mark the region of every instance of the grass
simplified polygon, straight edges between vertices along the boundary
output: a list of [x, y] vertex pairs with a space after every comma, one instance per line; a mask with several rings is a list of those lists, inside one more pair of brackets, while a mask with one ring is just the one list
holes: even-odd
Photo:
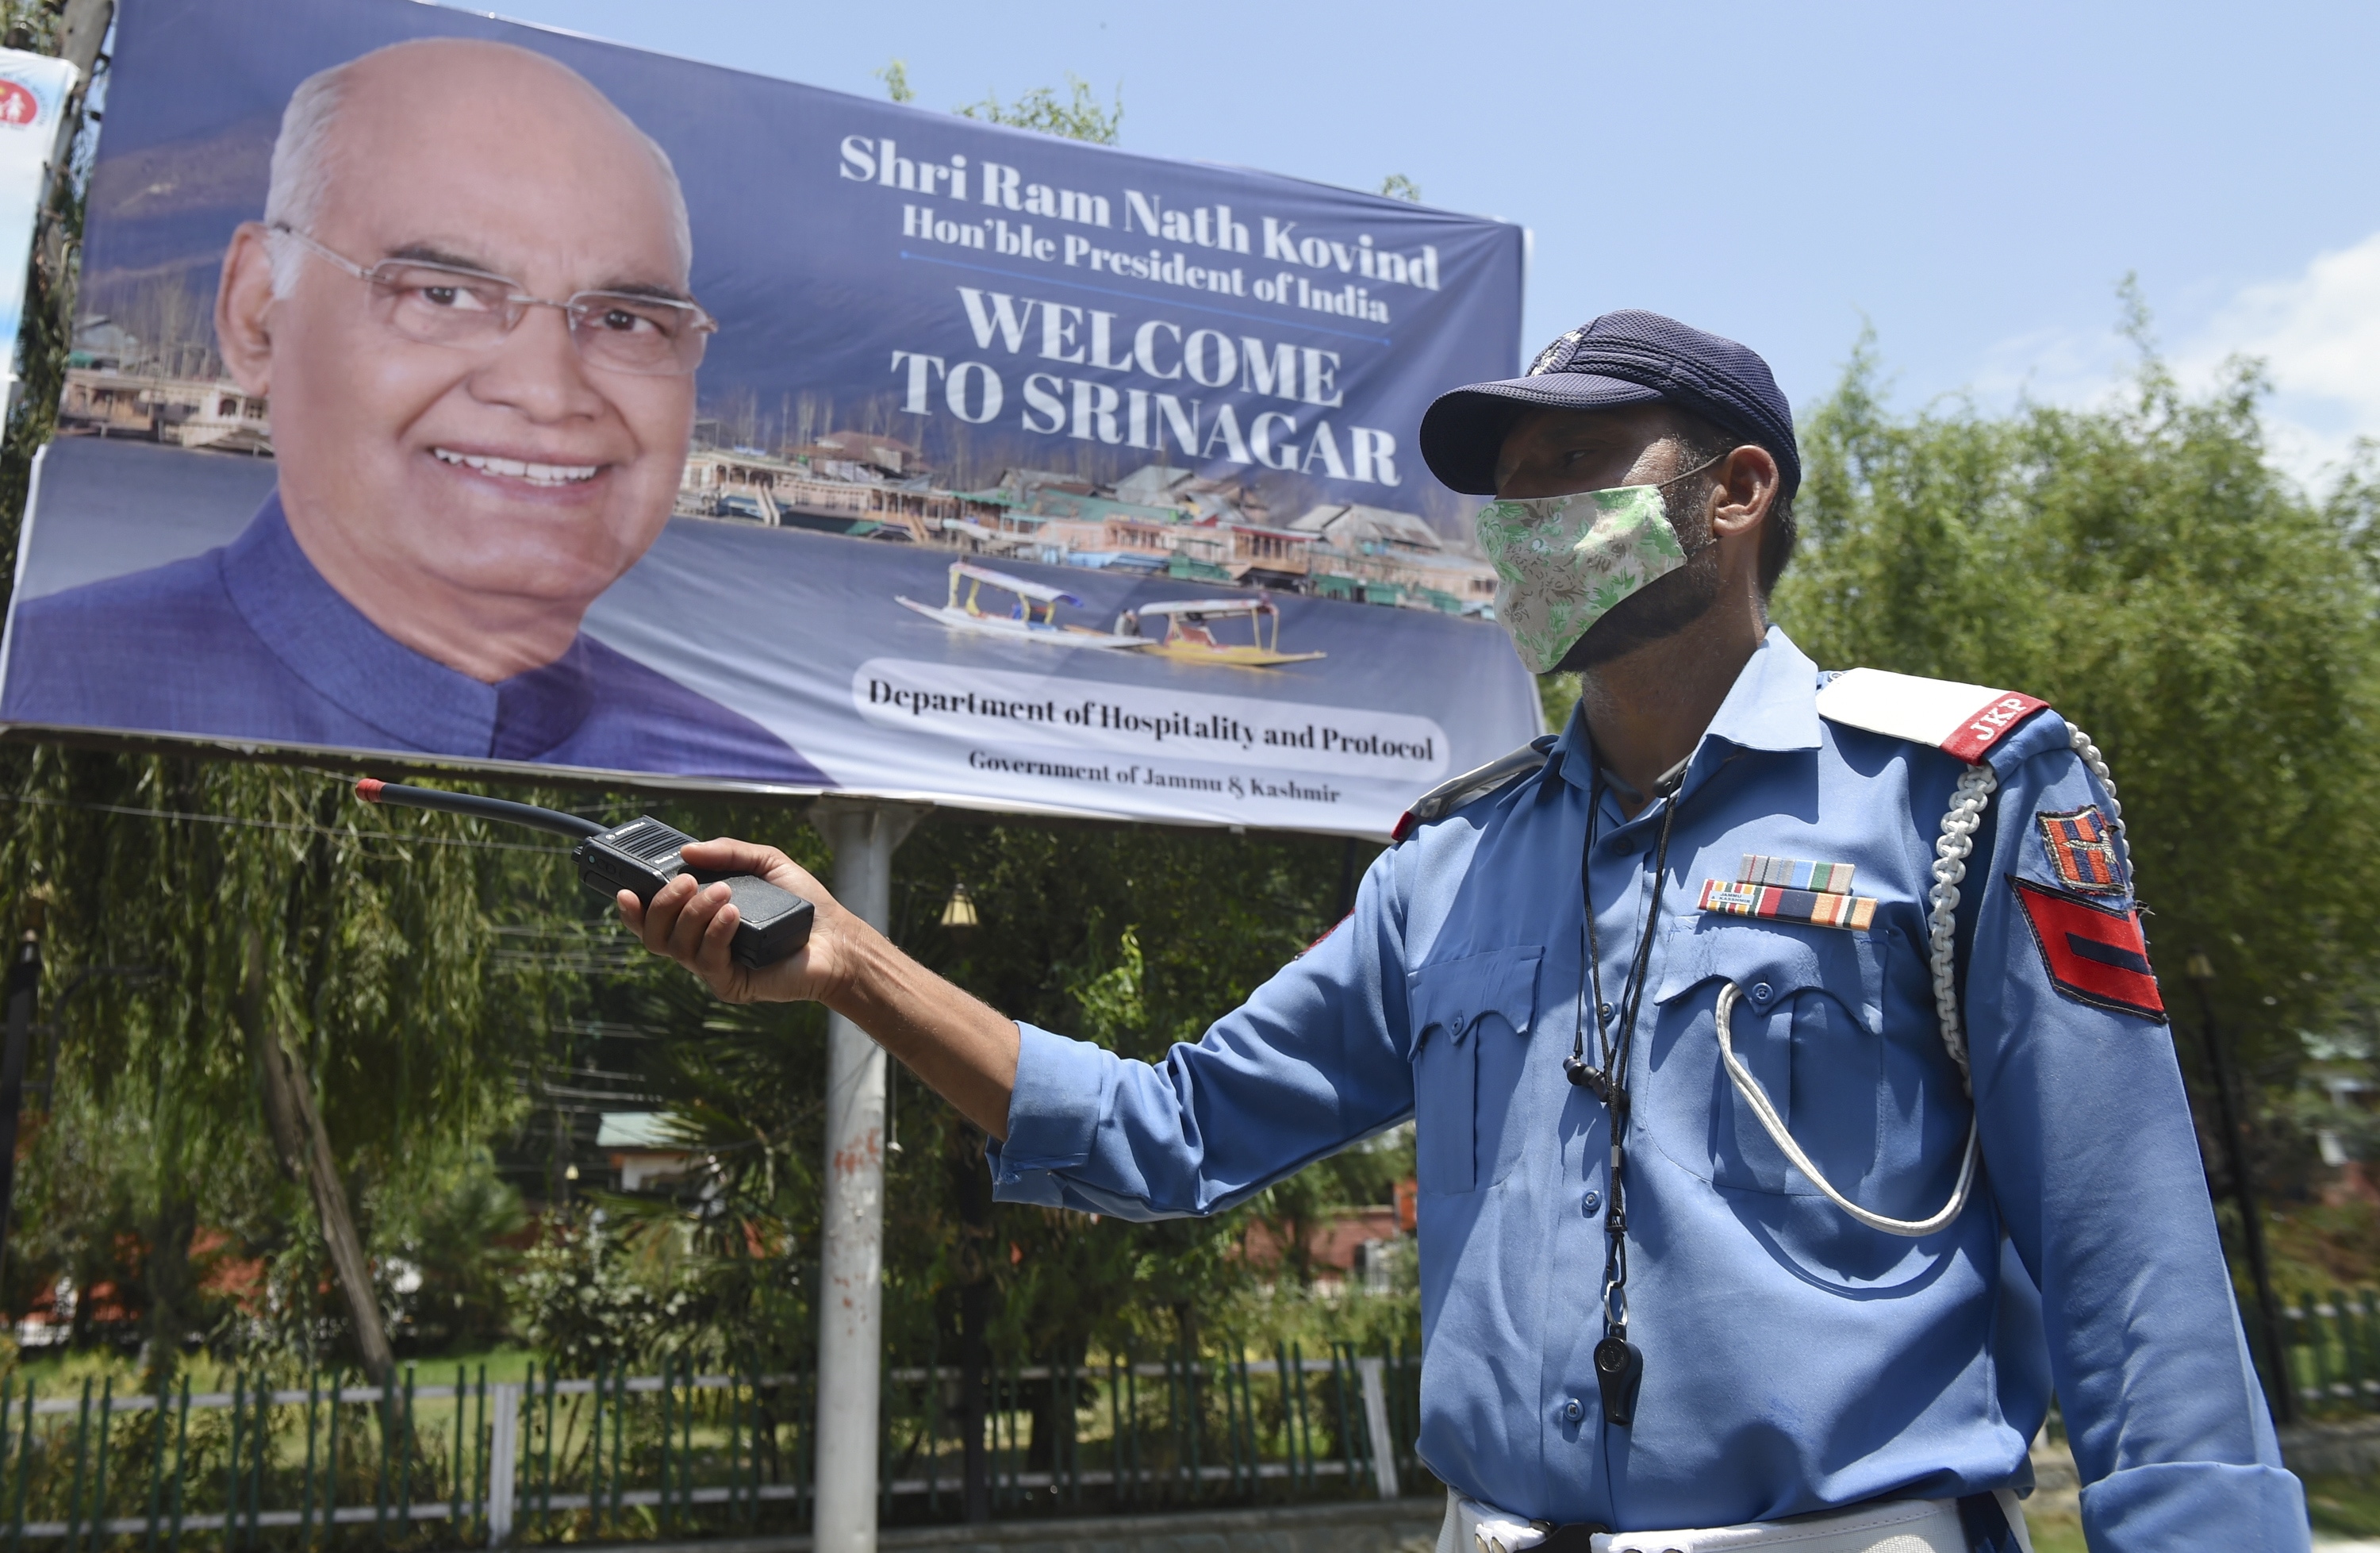
[[2313, 1526], [2318, 1534], [2347, 1537], [2380, 1537], [2380, 1476], [2314, 1476], [2304, 1479]]
[[[96, 1388], [112, 1377], [118, 1396], [138, 1390], [142, 1382], [139, 1364], [133, 1355], [110, 1348], [95, 1348], [73, 1352], [35, 1351], [22, 1355], [10, 1372], [21, 1381], [30, 1378], [45, 1397], [78, 1388], [87, 1377]], [[456, 1365], [462, 1365], [476, 1384], [480, 1366], [485, 1364], [490, 1382], [522, 1380], [536, 1354], [525, 1348], [504, 1346], [487, 1351], [397, 1361], [400, 1379], [408, 1364], [415, 1368], [420, 1385], [451, 1383]], [[229, 1390], [236, 1375], [252, 1375], [261, 1367], [280, 1385], [303, 1384], [303, 1377], [274, 1363], [261, 1365], [226, 1364], [202, 1353], [188, 1358], [183, 1367], [195, 1391]], [[363, 1383], [352, 1371], [346, 1384]]]
[[2071, 1513], [2050, 1516], [2040, 1516], [2028, 1513], [2028, 1531], [2035, 1553], [2088, 1553], [2078, 1515]]

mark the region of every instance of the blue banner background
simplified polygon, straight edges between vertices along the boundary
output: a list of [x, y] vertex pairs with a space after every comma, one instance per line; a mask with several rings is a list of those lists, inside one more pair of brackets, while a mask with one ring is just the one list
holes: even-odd
[[[1251, 483], [1278, 522], [1318, 502], [1359, 502], [1451, 523], [1472, 505], [1432, 483], [1413, 448], [1420, 411], [1448, 385], [1514, 370], [1523, 235], [1512, 226], [1257, 172], [1172, 163], [693, 64], [406, 0], [129, 0], [122, 13], [85, 238], [83, 319], [103, 313], [150, 342], [188, 338], [191, 374], [207, 375], [215, 278], [235, 227], [261, 214], [282, 104], [306, 76], [392, 42], [427, 35], [492, 38], [548, 54], [580, 72], [665, 147], [682, 179], [693, 223], [695, 293], [722, 324], [698, 381], [710, 444], [740, 422], [770, 446], [829, 429], [885, 434], [923, 447], [938, 488], [978, 489], [1013, 465], [1105, 480], [1158, 462]], [[1290, 660], [1263, 668], [1150, 650], [1072, 649], [937, 618], [959, 556], [944, 548], [683, 516], [585, 616], [585, 636], [780, 738], [835, 789], [1014, 811], [1378, 835], [1431, 782], [1499, 755], [1539, 730], [1536, 695], [1500, 628], [1477, 618], [1273, 593], [1269, 618]], [[0, 714], [18, 725], [431, 760], [435, 745], [302, 743], [242, 708], [167, 728], [111, 708], [112, 691], [59, 702], [27, 664], [70, 664], [107, 587], [140, 588], [241, 535], [275, 483], [272, 459], [135, 437], [68, 435], [43, 454], [20, 553]], [[1152, 604], [1266, 597], [1252, 589], [988, 556], [1003, 579], [1063, 592], [1062, 625], [1099, 634]], [[661, 764], [587, 774], [658, 785], [767, 789], [783, 779], [714, 780]], [[990, 373], [1001, 381], [1002, 412], [985, 415]], [[1339, 311], [1305, 304], [1329, 288]]]

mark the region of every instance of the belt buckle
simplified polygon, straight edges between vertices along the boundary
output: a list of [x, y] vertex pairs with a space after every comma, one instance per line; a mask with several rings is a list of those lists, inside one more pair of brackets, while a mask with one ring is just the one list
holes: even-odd
[[1559, 1525], [1549, 1530], [1535, 1553], [1592, 1553], [1592, 1540], [1595, 1535], [1609, 1534], [1610, 1528], [1596, 1522], [1577, 1522]]

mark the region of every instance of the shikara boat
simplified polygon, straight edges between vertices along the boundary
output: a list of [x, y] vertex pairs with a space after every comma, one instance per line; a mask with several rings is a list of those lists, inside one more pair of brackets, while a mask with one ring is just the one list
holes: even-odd
[[[1246, 599], [1210, 599], [1149, 604], [1118, 618], [1117, 633], [1136, 637], [1156, 618], [1165, 621], [1165, 636], [1150, 641], [1149, 651], [1182, 661], [1267, 667], [1326, 657], [1323, 652], [1286, 653], [1280, 650], [1280, 610], [1270, 599], [1260, 595]], [[1245, 617], [1250, 624], [1250, 640], [1245, 642], [1227, 642], [1217, 637], [1215, 624]]]
[[[953, 629], [1002, 639], [1030, 641], [1062, 646], [1120, 650], [1148, 649], [1156, 644], [1138, 636], [1099, 631], [1084, 626], [1057, 623], [1055, 614], [1061, 605], [1081, 608], [1082, 599], [1058, 589], [963, 560], [949, 567], [949, 594], [945, 605], [936, 606], [896, 594], [897, 603]], [[987, 613], [979, 595], [986, 586], [1013, 596], [1016, 600], [1005, 614]]]

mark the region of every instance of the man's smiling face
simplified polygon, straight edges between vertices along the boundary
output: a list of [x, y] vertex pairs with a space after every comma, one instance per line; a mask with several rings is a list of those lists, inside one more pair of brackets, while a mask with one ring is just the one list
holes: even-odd
[[[587, 605], [644, 555], [668, 517], [685, 461], [694, 406], [694, 377], [624, 375], [583, 362], [560, 310], [530, 307], [509, 335], [478, 349], [419, 342], [393, 332], [367, 283], [310, 254], [292, 290], [270, 304], [269, 384], [284, 504], [298, 540], [333, 584], [398, 640], [490, 679], [531, 663], [466, 664], [440, 642], [469, 630], [472, 615], [497, 635], [549, 617], [556, 652], [566, 643]], [[395, 256], [461, 264], [509, 278], [529, 296], [561, 300], [588, 288], [685, 293], [687, 265], [669, 183], [648, 147], [590, 87], [557, 65], [516, 50], [459, 43], [402, 49], [364, 62], [348, 81], [333, 132], [328, 189], [310, 236], [366, 267]], [[408, 595], [421, 604], [465, 618], [441, 625], [409, 618]]]

